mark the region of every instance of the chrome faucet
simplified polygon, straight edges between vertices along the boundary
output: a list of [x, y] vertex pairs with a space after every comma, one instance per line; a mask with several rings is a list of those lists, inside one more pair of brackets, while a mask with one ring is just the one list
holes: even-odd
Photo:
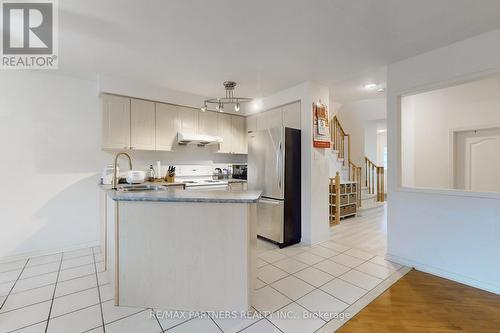
[[118, 152], [115, 157], [113, 167], [114, 165], [112, 184], [112, 189], [116, 190], [117, 188], [118, 182], [117, 167], [117, 163], [119, 156], [123, 155], [127, 157], [129, 161], [129, 169], [132, 170], [132, 160], [130, 155], [126, 152]]

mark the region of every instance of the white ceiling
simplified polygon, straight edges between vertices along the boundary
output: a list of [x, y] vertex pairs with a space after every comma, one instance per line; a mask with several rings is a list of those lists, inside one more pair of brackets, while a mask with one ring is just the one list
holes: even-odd
[[239, 81], [238, 96], [261, 97], [308, 80], [319, 82], [330, 87], [336, 99], [342, 102], [376, 96], [358, 89], [368, 80], [385, 85], [385, 66], [393, 62], [500, 27], [500, 0], [254, 0], [250, 1], [210, 0], [154, 0], [147, 1], [113, 0], [59, 0], [60, 40], [60, 72], [91, 78], [107, 75], [212, 97], [220, 96], [223, 92], [222, 82], [229, 79]]

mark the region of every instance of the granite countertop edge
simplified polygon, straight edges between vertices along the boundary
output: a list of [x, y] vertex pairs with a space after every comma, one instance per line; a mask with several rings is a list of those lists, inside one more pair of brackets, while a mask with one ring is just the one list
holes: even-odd
[[114, 201], [120, 201], [158, 202], [170, 202], [217, 203], [256, 203], [261, 197], [261, 191], [223, 191], [219, 190], [207, 191], [192, 191], [178, 190], [154, 192], [142, 192], [128, 193], [113, 191], [109, 190], [108, 193]]

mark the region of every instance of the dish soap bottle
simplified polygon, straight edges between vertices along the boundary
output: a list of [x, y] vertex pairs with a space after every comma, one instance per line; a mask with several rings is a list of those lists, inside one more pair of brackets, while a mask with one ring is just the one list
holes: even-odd
[[146, 175], [147, 180], [150, 181], [154, 181], [155, 179], [155, 175], [156, 177], [155, 171], [152, 165], [150, 165]]

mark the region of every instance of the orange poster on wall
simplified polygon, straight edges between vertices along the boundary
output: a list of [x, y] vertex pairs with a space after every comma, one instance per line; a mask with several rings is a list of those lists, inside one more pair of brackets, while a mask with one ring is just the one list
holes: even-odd
[[330, 136], [330, 128], [328, 111], [327, 106], [319, 103], [313, 103], [313, 148], [330, 148], [331, 137]]

